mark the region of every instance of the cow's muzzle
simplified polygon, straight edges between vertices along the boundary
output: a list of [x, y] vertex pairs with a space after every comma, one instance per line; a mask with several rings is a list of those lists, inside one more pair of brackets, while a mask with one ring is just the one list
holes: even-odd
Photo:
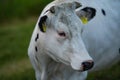
[[83, 70], [81, 71], [85, 71], [90, 69], [94, 66], [94, 62], [91, 60], [89, 60], [82, 63]]

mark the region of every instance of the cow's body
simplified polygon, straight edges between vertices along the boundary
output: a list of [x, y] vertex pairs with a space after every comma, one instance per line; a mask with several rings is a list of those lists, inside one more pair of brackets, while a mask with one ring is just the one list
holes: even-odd
[[[80, 0], [80, 2], [82, 5], [83, 6], [79, 9], [86, 7], [87, 6], [92, 7], [96, 9], [96, 14], [94, 18], [88, 22], [89, 23], [81, 26], [85, 27], [82, 29], [84, 29], [82, 33], [82, 39], [86, 48], [86, 49], [91, 57], [92, 57], [95, 63], [94, 68], [93, 66], [92, 70], [98, 70], [105, 67], [106, 66], [108, 66], [119, 60], [120, 54], [120, 9], [119, 11], [120, 5], [120, 0]], [[78, 71], [72, 69], [67, 63], [67, 62], [59, 60], [60, 59], [55, 58], [55, 56], [51, 56], [49, 57], [46, 53], [44, 48], [47, 44], [45, 45], [43, 41], [45, 41], [44, 38], [45, 38], [44, 35], [46, 34], [41, 33], [39, 27], [37, 26], [39, 22], [39, 19], [34, 30], [33, 34], [29, 48], [29, 51], [28, 51], [31, 61], [36, 73], [36, 76], [37, 80], [85, 80], [87, 75], [87, 73], [86, 71], [82, 72], [78, 72]], [[66, 1], [70, 1], [68, 0], [60, 0], [53, 2], [46, 7], [41, 14], [42, 17], [45, 13], [46, 15], [46, 11], [55, 4], [59, 3], [63, 3]], [[39, 40], [40, 37], [40, 41], [38, 42], [37, 43], [37, 39]], [[87, 57], [86, 60], [91, 58]], [[48, 41], [49, 43], [49, 39], [48, 37]], [[78, 8], [76, 11], [79, 10]], [[53, 32], [52, 36], [54, 34]], [[70, 0], [73, 1], [75, 0]], [[37, 38], [36, 36], [37, 34]], [[59, 62], [56, 62], [57, 61]], [[73, 67], [74, 69], [74, 66]], [[76, 69], [76, 66], [75, 67]]]
[[[89, 54], [91, 55], [95, 62], [94, 68], [92, 69], [98, 70], [96, 69], [103, 68], [105, 67], [103, 66], [109, 66], [109, 65], [114, 63], [115, 62], [119, 59], [120, 59], [120, 51], [119, 53], [120, 45], [120, 10], [119, 12], [120, 4], [119, 6], [120, 2], [119, 0], [112, 1], [114, 0], [98, 0], [100, 1], [95, 0], [89, 1], [91, 0], [83, 0], [83, 4], [85, 4], [93, 7], [96, 8], [97, 12], [96, 15], [93, 20], [92, 20], [87, 24], [89, 25], [85, 25], [85, 29], [82, 36], [84, 40], [82, 40], [86, 43], [85, 44], [88, 49]], [[101, 11], [103, 9], [105, 10], [105, 15], [103, 15]]]

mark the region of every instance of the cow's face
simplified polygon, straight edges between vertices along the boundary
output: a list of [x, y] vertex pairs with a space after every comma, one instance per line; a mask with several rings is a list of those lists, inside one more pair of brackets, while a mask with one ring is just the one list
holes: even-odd
[[[83, 18], [90, 20], [90, 16], [92, 13], [89, 15], [86, 10], [85, 12], [83, 9], [80, 12], [79, 16], [77, 15], [75, 11], [76, 7], [81, 6], [80, 3], [74, 2], [70, 3], [64, 3], [52, 6], [48, 11], [47, 10], [43, 16], [41, 16], [41, 17], [39, 21], [38, 20], [38, 25], [44, 37], [43, 41], [44, 47], [45, 54], [46, 53], [52, 58], [56, 61], [61, 62], [68, 65], [72, 65], [70, 66], [75, 70], [83, 71], [92, 68], [93, 64], [93, 60], [92, 59], [89, 55], [86, 49], [82, 39], [81, 37], [82, 31], [82, 26], [84, 22], [82, 19]], [[92, 12], [92, 8], [88, 10]]]

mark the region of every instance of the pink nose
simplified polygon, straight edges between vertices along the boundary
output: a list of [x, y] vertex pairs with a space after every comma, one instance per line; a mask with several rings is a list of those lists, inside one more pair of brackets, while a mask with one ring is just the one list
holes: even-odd
[[82, 63], [83, 68], [83, 72], [84, 71], [91, 69], [94, 65], [94, 62], [91, 60], [87, 60], [89, 61], [86, 61]]

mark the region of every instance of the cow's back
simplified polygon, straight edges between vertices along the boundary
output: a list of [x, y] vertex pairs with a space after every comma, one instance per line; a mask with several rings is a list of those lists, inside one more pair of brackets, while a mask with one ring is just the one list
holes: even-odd
[[82, 2], [88, 6], [94, 7], [97, 11], [95, 18], [92, 20], [86, 25], [84, 25], [84, 31], [82, 35], [83, 39], [83, 40], [85, 43], [86, 47], [88, 50], [88, 51], [93, 58], [95, 62], [94, 70], [99, 69], [105, 66], [112, 64], [120, 59], [119, 56], [120, 58], [120, 51], [119, 53], [120, 47], [120, 9], [119, 11], [120, 6], [119, 3], [120, 5], [120, 0], [98, 0], [100, 1], [96, 0], [85, 0]]

